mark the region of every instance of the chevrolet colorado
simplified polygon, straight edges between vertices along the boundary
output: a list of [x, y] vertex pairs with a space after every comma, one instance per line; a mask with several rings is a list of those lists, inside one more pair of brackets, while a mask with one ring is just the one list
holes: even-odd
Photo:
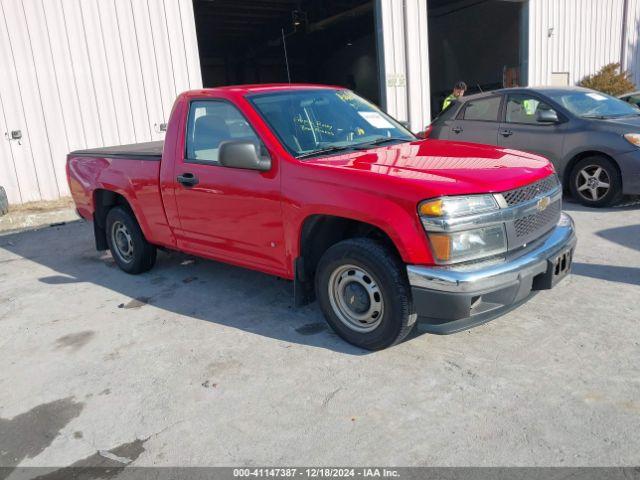
[[379, 350], [402, 341], [420, 318], [425, 330], [435, 333], [452, 333], [486, 321], [526, 300], [533, 291], [551, 288], [569, 272], [576, 240], [572, 219], [561, 211], [562, 188], [551, 164], [543, 157], [508, 149], [456, 142], [418, 139], [395, 120], [352, 92], [341, 88], [315, 85], [250, 85], [183, 92], [174, 104], [164, 141], [70, 152], [67, 161], [68, 182], [80, 216], [93, 221], [97, 250], [110, 250], [119, 268], [134, 275], [149, 270], [155, 262], [157, 248], [172, 249], [292, 279], [296, 305], [317, 300], [329, 325], [345, 340], [365, 349]]

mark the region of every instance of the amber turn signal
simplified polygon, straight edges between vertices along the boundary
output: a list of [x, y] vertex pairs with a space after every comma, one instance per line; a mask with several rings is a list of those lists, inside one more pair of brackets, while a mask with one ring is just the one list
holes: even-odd
[[438, 199], [421, 203], [419, 207], [419, 211], [420, 215], [431, 216], [443, 216], [443, 199]]
[[437, 260], [441, 262], [448, 262], [451, 258], [451, 239], [449, 235], [445, 234], [439, 234], [431, 233], [429, 237], [434, 254]]

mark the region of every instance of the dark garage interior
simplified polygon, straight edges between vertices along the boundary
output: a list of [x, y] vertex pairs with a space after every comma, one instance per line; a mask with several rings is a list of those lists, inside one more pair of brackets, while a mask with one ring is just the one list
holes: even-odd
[[[285, 43], [291, 81], [340, 85], [351, 89], [376, 104], [381, 104], [381, 49], [374, 1], [352, 0], [193, 0], [204, 87], [253, 83], [288, 82]], [[527, 2], [520, 0], [428, 0], [428, 25], [431, 103], [431, 117], [439, 113], [443, 101], [457, 80], [464, 80], [469, 87], [468, 94], [510, 86], [527, 85]]]
[[452, 85], [459, 80], [465, 81], [469, 87], [468, 94], [500, 88], [506, 86], [527, 85], [526, 73], [527, 45], [527, 3], [521, 0], [428, 0], [429, 55], [432, 105], [432, 117], [439, 112], [444, 98], [451, 93]]
[[373, 1], [351, 0], [322, 1], [318, 0], [194, 0], [197, 33], [204, 87], [253, 83], [288, 82], [288, 77], [282, 36], [284, 32], [291, 81], [332, 84], [346, 87], [377, 104], [380, 100], [378, 63], [374, 9]]

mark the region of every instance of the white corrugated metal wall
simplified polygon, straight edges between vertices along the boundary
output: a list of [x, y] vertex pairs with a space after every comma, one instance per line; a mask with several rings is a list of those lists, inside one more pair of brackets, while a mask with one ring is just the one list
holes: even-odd
[[640, 0], [627, 0], [626, 31], [626, 38], [623, 55], [624, 59], [624, 68], [631, 72], [633, 81], [639, 89], [640, 87], [640, 47], [639, 43], [640, 37]]
[[430, 122], [430, 90], [428, 49], [427, 0], [376, 0], [376, 14], [378, 27], [380, 82], [383, 95], [383, 106], [388, 113], [399, 120], [409, 121], [413, 130], [418, 131]]
[[[529, 58], [528, 81], [529, 85], [546, 85], [552, 83], [555, 74], [567, 74], [570, 86], [576, 84], [585, 76], [596, 72], [607, 63], [620, 63], [623, 42], [627, 43], [624, 68], [630, 70], [636, 82], [640, 83], [640, 61], [637, 43], [640, 14], [640, 0], [566, 0], [529, 0]], [[624, 9], [627, 4], [626, 28], [623, 28]]]
[[[6, 190], [11, 203], [53, 199], [69, 194], [65, 174], [66, 153], [75, 149], [155, 140], [164, 137], [158, 126], [167, 121], [173, 101], [179, 92], [202, 86], [192, 0], [0, 0], [0, 131], [4, 136], [0, 141], [0, 183]], [[10, 140], [11, 132], [20, 130], [23, 138]]]

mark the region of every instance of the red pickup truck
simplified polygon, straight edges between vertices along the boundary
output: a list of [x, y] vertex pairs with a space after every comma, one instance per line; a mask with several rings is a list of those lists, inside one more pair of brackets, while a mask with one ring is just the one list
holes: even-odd
[[572, 220], [561, 211], [562, 188], [551, 164], [542, 157], [513, 150], [455, 142], [418, 139], [394, 119], [347, 89], [314, 85], [256, 85], [197, 90], [180, 94], [173, 108], [164, 141], [78, 151], [68, 154], [67, 177], [80, 216], [93, 221], [97, 250], [110, 250], [119, 268], [131, 274], [143, 273], [153, 267], [157, 248], [173, 249], [291, 279], [296, 305], [317, 300], [329, 324], [345, 340], [366, 349], [381, 349], [402, 341], [420, 318], [423, 329], [435, 333], [452, 333], [486, 321], [526, 300], [533, 291], [551, 288], [569, 272], [576, 240]]

